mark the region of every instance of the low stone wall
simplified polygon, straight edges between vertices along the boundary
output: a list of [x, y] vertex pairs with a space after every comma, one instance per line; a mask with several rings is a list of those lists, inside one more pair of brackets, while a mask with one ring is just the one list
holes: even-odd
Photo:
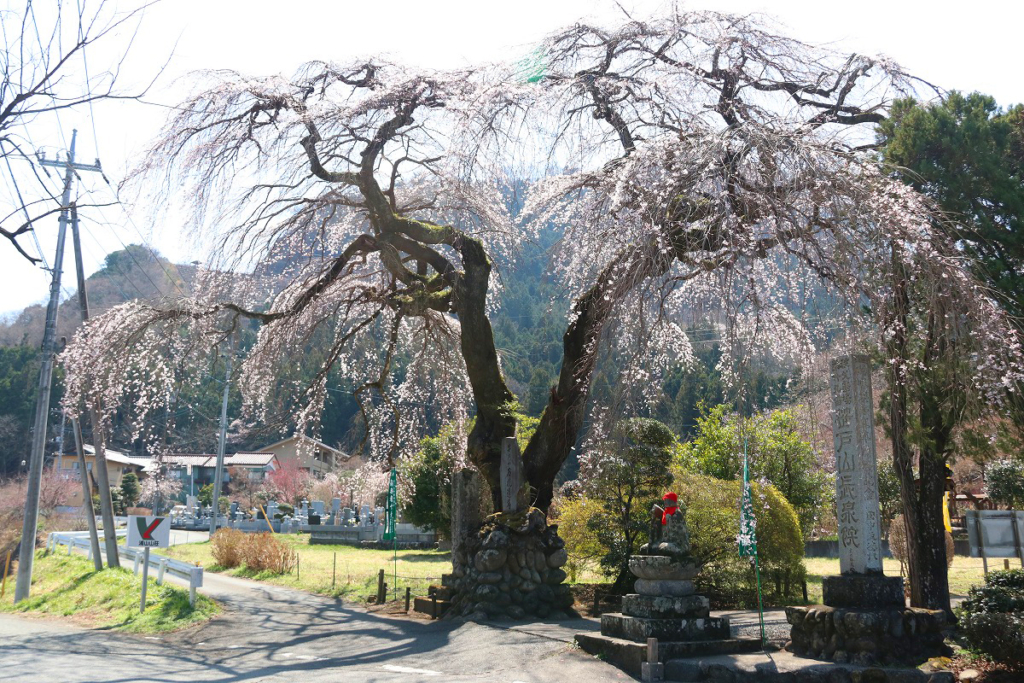
[[529, 615], [545, 618], [573, 615], [571, 611], [573, 600], [569, 587], [564, 583], [567, 574], [560, 568], [568, 561], [564, 543], [557, 535], [557, 526], [547, 526], [544, 513], [535, 509], [513, 515], [497, 514], [487, 518], [476, 533], [472, 533], [453, 554], [452, 603], [444, 616], [466, 616], [472, 619], [509, 617], [517, 620]]
[[918, 664], [932, 657], [949, 653], [943, 641], [943, 630], [946, 624], [944, 611], [917, 608], [861, 609], [836, 608], [824, 605], [801, 607], [786, 607], [787, 620], [792, 627], [788, 650], [799, 656], [865, 666], [877, 664]]

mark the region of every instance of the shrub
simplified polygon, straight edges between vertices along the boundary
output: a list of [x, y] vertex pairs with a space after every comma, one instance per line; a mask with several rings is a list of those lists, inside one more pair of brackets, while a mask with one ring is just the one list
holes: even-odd
[[257, 572], [267, 572], [275, 574], [282, 574], [290, 572], [296, 564], [296, 553], [290, 549], [287, 545], [268, 532], [248, 535], [241, 547], [242, 561], [248, 569]]
[[[738, 556], [739, 506], [742, 485], [740, 481], [727, 481], [678, 469], [674, 469], [674, 489], [686, 505], [692, 550], [702, 567], [697, 579], [698, 588], [721, 606], [731, 605], [754, 606], [757, 602], [757, 579], [750, 560]], [[773, 485], [753, 483], [753, 498], [762, 586], [766, 601], [777, 604], [791, 601], [799, 597], [806, 572], [803, 562], [804, 546], [799, 520], [793, 507]]]
[[1024, 669], [1024, 570], [991, 572], [986, 579], [986, 585], [973, 587], [959, 610], [961, 632], [969, 647], [1010, 668], [1020, 670]]
[[588, 525], [605, 552], [599, 563], [606, 575], [616, 576], [614, 591], [619, 594], [629, 591], [635, 580], [628, 568], [628, 559], [648, 537], [651, 503], [661, 500], [672, 480], [669, 468], [676, 436], [664, 425], [654, 419], [634, 418], [617, 422], [609, 438], [581, 458], [581, 473], [588, 496], [602, 508], [590, 517]]
[[1017, 460], [1003, 460], [990, 465], [985, 476], [987, 492], [993, 502], [1013, 508], [1019, 508], [1024, 505], [1024, 462]]
[[217, 530], [211, 539], [212, 553], [215, 561], [220, 567], [231, 568], [236, 567], [242, 564], [242, 549], [246, 541], [247, 534], [237, 529], [222, 528]]
[[565, 543], [568, 558], [564, 568], [567, 573], [570, 582], [575, 583], [582, 572], [596, 568], [605, 551], [598, 539], [597, 535], [588, 523], [591, 518], [602, 513], [600, 503], [584, 497], [571, 498], [563, 498], [558, 502], [556, 523], [558, 527], [558, 534]]

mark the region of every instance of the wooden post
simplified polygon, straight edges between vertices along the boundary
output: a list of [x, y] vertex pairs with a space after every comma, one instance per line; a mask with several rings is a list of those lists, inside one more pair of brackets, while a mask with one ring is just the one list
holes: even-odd
[[983, 560], [983, 573], [987, 578], [988, 566], [987, 557], [985, 553], [984, 546], [983, 532], [982, 528], [980, 510], [975, 510], [974, 521], [975, 519], [975, 527], [978, 538], [979, 553]]
[[384, 579], [385, 575], [385, 571], [381, 569], [378, 574], [378, 586], [376, 604], [383, 604], [385, 596], [385, 584]]
[[[1015, 549], [1020, 560], [1022, 568], [1024, 568], [1024, 548], [1022, 548], [1021, 537], [1020, 531], [1018, 527], [1017, 511], [1011, 509], [1010, 513], [1011, 517], [1011, 522], [1014, 538]], [[1008, 560], [1004, 562], [1004, 567], [1007, 571], [1009, 568], [1009, 564]]]
[[338, 553], [334, 552], [333, 557], [332, 580], [332, 590], [335, 589], [336, 583], [336, 574], [337, 554]]
[[300, 561], [300, 557], [296, 552], [296, 565], [297, 581], [300, 582], [301, 580]]
[[598, 589], [595, 586], [592, 616], [598, 616], [599, 614], [600, 605], [599, 604], [600, 598]]
[[655, 638], [647, 638], [647, 662], [650, 664], [654, 664], [658, 663], [658, 640]]
[[411, 588], [407, 586], [406, 590], [405, 599], [405, 612], [408, 613], [410, 608], [411, 594]]
[[2, 587], [0, 585], [0, 598], [2, 598], [5, 593], [6, 587], [6, 582], [9, 570], [12, 551], [8, 550], [3, 577]]
[[431, 594], [432, 604], [431, 615], [431, 619], [437, 619], [437, 597], [436, 592]]
[[1004, 570], [1008, 571], [1010, 569], [1009, 564], [1009, 559], [1004, 558], [1003, 562], [1003, 566]]

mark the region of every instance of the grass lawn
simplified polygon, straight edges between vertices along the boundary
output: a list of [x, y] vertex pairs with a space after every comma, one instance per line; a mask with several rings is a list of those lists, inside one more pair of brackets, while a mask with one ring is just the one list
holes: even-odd
[[[971, 586], [984, 583], [983, 559], [956, 556], [949, 571], [949, 581], [951, 594], [965, 596]], [[828, 558], [805, 558], [804, 562], [807, 569], [808, 597], [812, 603], [820, 602], [822, 597], [822, 576], [839, 574], [839, 560]], [[900, 564], [896, 559], [884, 558], [883, 563], [884, 573], [889, 576], [900, 576]], [[1002, 561], [994, 559], [989, 561], [989, 570], [1002, 569]], [[1018, 563], [1011, 561], [1011, 567], [1016, 567]]]
[[96, 572], [91, 561], [82, 556], [59, 553], [47, 555], [39, 551], [34, 563], [31, 596], [15, 605], [9, 600], [13, 585], [8, 581], [8, 594], [0, 604], [0, 613], [31, 613], [67, 617], [87, 626], [133, 633], [152, 633], [178, 630], [207, 621], [219, 611], [216, 603], [207, 597], [198, 594], [195, 610], [190, 606], [188, 591], [168, 584], [158, 586], [153, 577], [148, 581], [146, 611], [140, 615], [141, 576], [135, 576], [129, 568], [107, 569]]
[[[253, 572], [244, 567], [225, 569], [215, 565], [210, 542], [180, 545], [161, 551], [169, 556], [189, 562], [197, 562], [207, 570], [252, 579], [320, 594], [342, 597], [357, 602], [365, 602], [367, 596], [376, 594], [378, 571], [384, 569], [391, 600], [395, 598], [394, 551], [367, 549], [345, 545], [309, 545], [309, 534], [280, 534], [276, 536], [299, 554], [299, 571], [281, 575]], [[399, 550], [397, 554], [398, 596], [404, 598], [405, 587], [411, 587], [413, 597], [426, 594], [427, 586], [440, 583], [442, 574], [451, 572], [450, 553], [434, 550]]]

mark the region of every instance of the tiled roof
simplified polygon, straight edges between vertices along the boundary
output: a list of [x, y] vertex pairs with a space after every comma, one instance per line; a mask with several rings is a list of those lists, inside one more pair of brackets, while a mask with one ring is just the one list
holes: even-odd
[[[238, 466], [247, 467], [264, 467], [270, 464], [276, 457], [275, 453], [263, 452], [242, 452], [224, 456], [224, 463], [226, 467]], [[162, 464], [183, 466], [188, 465], [196, 467], [207, 467], [211, 468], [216, 466], [216, 455], [206, 454], [165, 454], [162, 459]]]

